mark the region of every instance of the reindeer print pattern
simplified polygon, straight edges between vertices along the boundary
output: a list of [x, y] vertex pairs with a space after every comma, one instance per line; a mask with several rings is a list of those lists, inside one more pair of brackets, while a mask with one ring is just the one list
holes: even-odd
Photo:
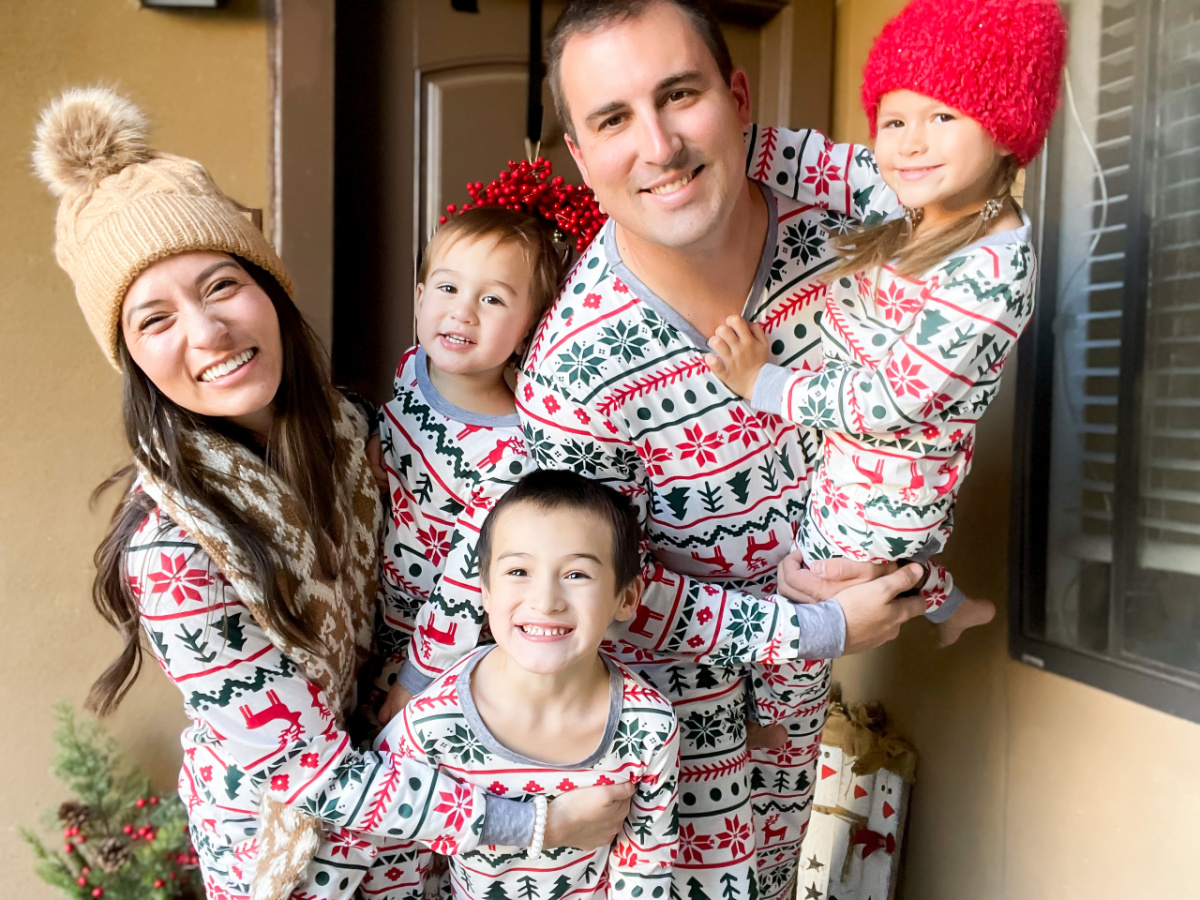
[[397, 367], [392, 400], [381, 409], [379, 423], [391, 505], [383, 537], [380, 609], [376, 635], [378, 654], [374, 675], [376, 686], [384, 692], [397, 677], [415, 694], [478, 645], [483, 621], [475, 547], [480, 526], [495, 501], [531, 467], [517, 416], [489, 417], [462, 410], [442, 398], [428, 377], [426, 355], [416, 346], [405, 353]]
[[[347, 847], [356, 842], [376, 850], [370, 835], [459, 842], [462, 847], [473, 847], [484, 819], [484, 793], [411, 759], [355, 749], [321, 689], [303, 676], [297, 664], [273, 645], [250, 611], [200, 546], [184, 531], [155, 510], [137, 532], [125, 557], [129, 584], [139, 603], [142, 623], [160, 667], [182, 692], [189, 725], [182, 734], [183, 760], [178, 789], [188, 811], [191, 834], [198, 853], [207, 896], [243, 900], [248, 897], [258, 858], [257, 830], [263, 796], [270, 795], [324, 821], [323, 843], [294, 896], [323, 900], [348, 899], [363, 876], [362, 859], [352, 866]], [[437, 811], [445, 795], [458, 796], [454, 814]]]
[[[970, 468], [977, 423], [999, 389], [1002, 370], [1032, 314], [1036, 266], [1027, 220], [1020, 229], [990, 236], [943, 261], [918, 278], [905, 278], [888, 266], [835, 279], [824, 292], [820, 320], [821, 364], [812, 366], [783, 363], [766, 368], [756, 387], [754, 406], [804, 427], [822, 429], [825, 439], [818, 475], [799, 537], [807, 558], [846, 557], [877, 562], [924, 558], [941, 551], [952, 530], [951, 513], [957, 490]], [[771, 145], [759, 151], [763, 164], [753, 175], [769, 184], [810, 167], [804, 160], [832, 152], [810, 131], [772, 130]], [[936, 565], [924, 589], [928, 616], [946, 619], [962, 598], [945, 570]]]
[[[624, 492], [638, 509], [647, 541], [643, 575], [646, 585], [637, 616], [610, 634], [609, 650], [675, 703], [681, 730], [680, 850], [672, 893], [690, 900], [771, 900], [789, 895], [811, 801], [813, 770], [828, 693], [830, 644], [803, 630], [793, 605], [774, 593], [775, 567], [794, 545], [823, 438], [818, 431], [751, 408], [710, 373], [704, 360], [707, 339], [641, 282], [619, 253], [611, 220], [580, 259], [532, 340], [515, 393], [530, 454], [540, 467], [571, 468]], [[896, 205], [867, 148], [831, 145], [814, 133], [807, 148], [783, 147], [775, 130], [752, 128], [746, 139], [748, 175], [770, 184], [763, 192], [770, 214], [766, 245], [744, 315], [766, 328], [773, 363], [813, 371], [822, 365], [820, 321], [827, 290], [820, 277], [836, 260], [826, 234], [846, 230], [856, 221], [883, 219]], [[760, 722], [783, 721], [790, 737], [780, 749], [747, 751], [745, 740], [746, 687]], [[778, 155], [790, 168], [773, 164]]]

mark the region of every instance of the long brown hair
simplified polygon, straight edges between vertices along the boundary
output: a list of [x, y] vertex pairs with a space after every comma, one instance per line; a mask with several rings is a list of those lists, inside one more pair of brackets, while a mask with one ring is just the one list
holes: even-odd
[[[971, 212], [914, 240], [912, 225], [905, 216], [876, 226], [857, 229], [833, 238], [832, 244], [844, 259], [823, 276], [828, 280], [887, 265], [903, 277], [914, 278], [961, 250], [986, 236], [992, 224], [976, 212]], [[1000, 160], [993, 178], [990, 196], [1000, 201], [1007, 207], [1017, 208], [1011, 192], [1020, 168], [1015, 157], [1008, 154]]]
[[[285, 291], [269, 273], [241, 258], [234, 258], [270, 297], [278, 317], [283, 354], [281, 383], [274, 399], [274, 417], [263, 460], [302, 500], [308, 527], [315, 531], [319, 566], [328, 578], [336, 575], [337, 561], [334, 549], [334, 491], [331, 474], [335, 459], [333, 397], [325, 351]], [[267, 623], [300, 647], [318, 652], [321, 639], [308, 631], [294, 598], [282, 590], [276, 576], [277, 565], [269, 541], [238, 510], [206, 486], [204, 468], [183, 460], [180, 437], [189, 431], [213, 429], [261, 453], [250, 434], [224, 421], [194, 414], [167, 399], [133, 361], [123, 339], [118, 339], [118, 354], [124, 378], [123, 413], [126, 435], [135, 461], [163, 483], [211, 510], [221, 527], [239, 544], [263, 590]], [[93, 494], [93, 503], [111, 485], [126, 481], [126, 495], [115, 512], [109, 530], [94, 554], [97, 570], [92, 599], [101, 616], [121, 634], [125, 644], [119, 656], [92, 685], [86, 707], [103, 716], [116, 708], [135, 681], [143, 664], [139, 607], [128, 579], [126, 559], [131, 540], [156, 505], [145, 493], [128, 491], [137, 465], [128, 465], [103, 482]]]

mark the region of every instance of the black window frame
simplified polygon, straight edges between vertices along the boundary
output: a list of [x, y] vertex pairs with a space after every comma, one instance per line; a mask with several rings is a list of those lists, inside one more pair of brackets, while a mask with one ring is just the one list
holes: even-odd
[[[1009, 583], [1010, 602], [1009, 647], [1014, 659], [1185, 719], [1200, 723], [1200, 675], [1192, 677], [1178, 669], [1112, 650], [1121, 646], [1127, 585], [1135, 562], [1139, 477], [1138, 400], [1142, 395], [1143, 354], [1145, 342], [1151, 220], [1146, 199], [1149, 151], [1154, 136], [1150, 87], [1154, 85], [1158, 60], [1157, 27], [1160, 0], [1140, 0], [1136, 5], [1133, 96], [1138, 99], [1133, 110], [1129, 207], [1127, 227], [1117, 423], [1119, 435], [1114, 493], [1120, 501], [1113, 511], [1113, 559], [1108, 621], [1109, 652], [1096, 652], [1045, 640], [1051, 456], [1047, 451], [1053, 407], [1055, 343], [1052, 327], [1057, 313], [1058, 227], [1042, 227], [1046, 210], [1061, 210], [1060, 173], [1065, 163], [1061, 130], [1069, 126], [1063, 102], [1045, 152], [1027, 171], [1025, 202], [1035, 228], [1035, 247], [1040, 264], [1036, 313], [1019, 344], [1013, 441]], [[1085, 159], [1070, 163], [1091, 165]]]

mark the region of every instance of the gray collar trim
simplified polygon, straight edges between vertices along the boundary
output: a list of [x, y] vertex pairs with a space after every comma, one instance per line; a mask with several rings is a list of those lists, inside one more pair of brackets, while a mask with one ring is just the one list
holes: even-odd
[[486, 748], [498, 756], [518, 764], [559, 770], [577, 770], [593, 767], [608, 750], [615, 735], [622, 709], [623, 693], [623, 677], [614, 662], [601, 653], [601, 658], [609, 672], [610, 688], [610, 702], [607, 720], [603, 736], [596, 750], [582, 761], [566, 764], [550, 763], [524, 756], [506, 747], [494, 736], [481, 719], [471, 693], [471, 675], [480, 661], [495, 648], [494, 644], [473, 657], [456, 678], [455, 683], [464, 717]]
[[427, 404], [436, 411], [447, 418], [463, 424], [487, 427], [520, 427], [519, 415], [515, 412], [509, 415], [497, 416], [482, 414], [464, 409], [445, 399], [437, 390], [428, 373], [428, 358], [423, 348], [418, 347], [415, 362], [417, 385]]
[[[700, 333], [690, 322], [649, 288], [629, 268], [620, 257], [615, 234], [615, 221], [610, 218], [604, 227], [604, 242], [608, 265], [625, 284], [645, 303], [683, 335], [698, 349], [704, 352], [708, 351], [708, 338]], [[743, 309], [743, 315], [748, 318], [765, 286], [775, 254], [778, 238], [778, 211], [775, 192], [755, 181], [767, 204], [768, 210], [768, 228], [763, 250], [753, 284]]]

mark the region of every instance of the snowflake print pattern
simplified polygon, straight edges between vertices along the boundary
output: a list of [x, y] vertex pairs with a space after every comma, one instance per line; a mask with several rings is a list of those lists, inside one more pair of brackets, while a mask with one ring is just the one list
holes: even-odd
[[186, 556], [181, 552], [172, 557], [163, 552], [160, 556], [160, 567], [158, 571], [150, 572], [146, 577], [152, 584], [151, 593], [155, 594], [168, 593], [179, 606], [189, 601], [200, 601], [203, 597], [202, 589], [213, 584], [212, 576], [206, 570], [189, 567]]

